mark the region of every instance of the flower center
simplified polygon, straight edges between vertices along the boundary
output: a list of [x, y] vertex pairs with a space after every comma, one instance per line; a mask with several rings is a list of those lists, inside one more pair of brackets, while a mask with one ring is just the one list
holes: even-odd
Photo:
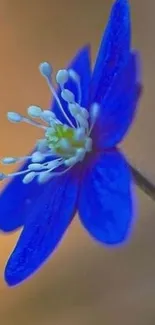
[[84, 133], [83, 135], [83, 139], [78, 139], [76, 132], [77, 131], [70, 127], [69, 127], [66, 125], [61, 125], [57, 124], [53, 130], [53, 128], [49, 128], [46, 133], [45, 136], [47, 140], [49, 148], [53, 150], [59, 155], [61, 155], [67, 158], [68, 156], [72, 156], [76, 151], [79, 148], [83, 148], [85, 147], [86, 137]]
[[[29, 118], [23, 116], [15, 112], [8, 112], [8, 120], [15, 123], [21, 122], [25, 122], [40, 128], [44, 129], [44, 135], [43, 139], [37, 141], [36, 150], [29, 156], [20, 157], [16, 158], [12, 157], [5, 157], [0, 161], [4, 164], [10, 164], [30, 159], [30, 163], [26, 169], [15, 173], [7, 174], [0, 173], [0, 180], [13, 176], [24, 175], [23, 182], [26, 184], [30, 182], [36, 177], [39, 183], [45, 182], [54, 176], [59, 176], [66, 172], [77, 163], [82, 161], [87, 153], [92, 150], [92, 145], [91, 132], [96, 120], [98, 114], [99, 106], [97, 103], [92, 104], [89, 111], [84, 107], [81, 106], [81, 99], [82, 95], [81, 91], [80, 76], [73, 70], [59, 70], [56, 76], [56, 80], [60, 88], [61, 92], [60, 94], [61, 98], [59, 98], [54, 88], [51, 80], [52, 70], [51, 66], [46, 61], [40, 65], [40, 72], [46, 79], [48, 85], [66, 122], [64, 125], [51, 110], [43, 110], [37, 106], [30, 106], [28, 109]], [[75, 84], [77, 88], [78, 100], [75, 102], [75, 96], [69, 89], [65, 88], [65, 85], [70, 78]], [[67, 109], [63, 109], [62, 101], [66, 102]], [[41, 123], [35, 120], [40, 119]], [[61, 170], [57, 169], [61, 166]]]

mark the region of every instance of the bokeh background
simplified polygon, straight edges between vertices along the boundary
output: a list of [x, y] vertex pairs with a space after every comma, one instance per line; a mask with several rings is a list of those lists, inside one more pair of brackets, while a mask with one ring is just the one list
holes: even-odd
[[[20, 286], [9, 289], [3, 281], [3, 272], [6, 261], [13, 248], [20, 233], [12, 234], [0, 234], [0, 325], [36, 325], [91, 325], [100, 324], [111, 325], [115, 324], [124, 325], [155, 325], [155, 203], [138, 189], [137, 191], [139, 202], [139, 216], [131, 239], [129, 243], [117, 249], [107, 249], [99, 245], [90, 238], [82, 228], [77, 218], [73, 223], [58, 250], [43, 268], [33, 277]], [[0, 0], [0, 155], [21, 155], [30, 149], [39, 133], [35, 128], [23, 125], [15, 126], [6, 121], [6, 111], [11, 110], [16, 110], [23, 113], [30, 104], [38, 104], [45, 108], [49, 104], [50, 95], [44, 80], [39, 74], [38, 69], [39, 63], [44, 60], [50, 61], [56, 70], [65, 66], [79, 48], [90, 41], [92, 48], [92, 60], [94, 60], [101, 36], [107, 20], [112, 2], [111, 0], [29, 0], [25, 1], [17, 0]], [[155, 80], [155, 17], [155, 0], [130, 0], [131, 4], [133, 28], [133, 46], [141, 51], [145, 89], [141, 102], [138, 117], [127, 139], [123, 144], [123, 149], [133, 164], [139, 168], [149, 179], [155, 182], [155, 155], [154, 151], [155, 121], [155, 92], [154, 88]]]

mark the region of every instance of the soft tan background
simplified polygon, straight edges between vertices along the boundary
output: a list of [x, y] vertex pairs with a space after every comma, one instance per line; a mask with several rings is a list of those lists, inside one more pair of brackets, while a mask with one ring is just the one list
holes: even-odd
[[[7, 325], [90, 325], [101, 324], [110, 325], [114, 324], [125, 325], [155, 325], [155, 203], [138, 190], [139, 202], [139, 218], [131, 242], [122, 248], [112, 250], [103, 248], [89, 238], [76, 219], [63, 242], [51, 260], [34, 277], [17, 288], [8, 289], [3, 280], [3, 271], [6, 260], [14, 245], [19, 234], [6, 235], [0, 234], [0, 325]], [[92, 54], [93, 58], [97, 49], [100, 38], [107, 19], [112, 1], [108, 0], [29, 0], [25, 1], [17, 0], [0, 0], [0, 130], [0, 156], [24, 154], [31, 147], [38, 132], [35, 128], [27, 126], [15, 126], [8, 123], [5, 117], [7, 110], [16, 110], [24, 113], [27, 106], [34, 103], [46, 107], [50, 97], [45, 83], [38, 71], [40, 61], [47, 60], [51, 61], [55, 69], [63, 68], [79, 47], [90, 40], [92, 47]], [[154, 151], [155, 119], [154, 107], [155, 103], [155, 36], [154, 32], [155, 26], [155, 0], [131, 0], [133, 23], [133, 45], [141, 50], [144, 67], [145, 92], [142, 99], [138, 118], [124, 145], [124, 149], [133, 163], [137, 165], [150, 179], [155, 181], [155, 155]]]

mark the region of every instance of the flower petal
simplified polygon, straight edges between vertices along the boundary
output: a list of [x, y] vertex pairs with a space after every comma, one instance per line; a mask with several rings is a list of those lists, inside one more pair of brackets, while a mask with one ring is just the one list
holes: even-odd
[[[90, 52], [90, 50], [89, 46], [85, 46], [79, 51], [78, 52], [70, 64], [67, 69], [72, 69], [80, 76], [81, 88], [82, 98], [81, 105], [85, 107], [87, 106], [88, 98], [88, 94], [90, 82], [91, 74]], [[58, 106], [56, 101], [54, 100], [51, 107], [53, 112], [56, 114], [57, 118], [61, 120], [64, 123], [68, 124], [59, 107]], [[76, 101], [77, 101], [78, 97], [78, 90], [76, 84], [71, 80], [69, 80], [65, 85], [65, 87], [74, 93]], [[58, 93], [59, 99], [60, 99], [64, 109], [68, 114], [69, 118], [73, 121], [74, 121], [69, 112], [67, 107], [67, 103], [60, 97], [60, 89], [58, 89]]]
[[[17, 176], [12, 178], [10, 182], [7, 185], [0, 194], [0, 229], [7, 232], [15, 230], [23, 225], [29, 210], [32, 208], [35, 198], [38, 197], [43, 190], [46, 184], [39, 185], [35, 179], [30, 183], [26, 185], [22, 183], [23, 175], [20, 176]], [[30, 162], [30, 159], [20, 167], [19, 171], [26, 169]]]
[[127, 236], [131, 227], [131, 223], [133, 215], [131, 191], [131, 175], [126, 161], [121, 153], [116, 150], [113, 150], [97, 156], [95, 161], [86, 170], [80, 194], [78, 207], [81, 221], [84, 226], [95, 239], [103, 243], [111, 245], [117, 244], [123, 241]]
[[100, 113], [97, 120], [93, 131], [93, 135], [96, 140], [96, 146], [99, 148], [112, 147], [121, 141], [124, 136], [128, 130], [135, 116], [137, 104], [141, 94], [142, 87], [140, 83], [139, 58], [137, 53], [132, 53], [126, 65], [116, 76], [109, 91], [102, 101]]
[[[0, 193], [0, 230], [7, 232], [13, 231], [20, 227], [24, 224], [27, 217], [33, 206], [35, 200], [43, 191], [47, 184], [39, 184], [35, 178], [30, 184], [25, 184], [22, 182], [24, 175], [23, 175], [13, 177]], [[22, 171], [28, 168], [28, 165], [32, 162], [29, 158], [24, 164], [22, 164], [18, 171]], [[31, 155], [37, 149], [35, 149], [28, 155]], [[48, 161], [48, 158], [43, 161], [45, 162]], [[53, 159], [55, 158], [53, 155]]]
[[97, 101], [96, 102], [100, 103], [100, 101], [105, 95], [108, 89], [111, 84], [112, 80], [115, 75], [125, 63], [128, 57], [130, 49], [130, 15], [129, 4], [127, 0], [116, 0], [113, 6], [107, 27], [106, 28], [99, 50], [97, 57], [92, 79], [91, 86], [90, 94], [91, 102]]
[[62, 176], [56, 178], [49, 182], [41, 195], [36, 199], [25, 223], [24, 229], [14, 250], [6, 266], [5, 275], [6, 282], [11, 286], [18, 284], [34, 273], [49, 256], [56, 247], [70, 223], [73, 217], [75, 210], [75, 206], [77, 197], [78, 185], [77, 179], [72, 177], [72, 173], [67, 173]]

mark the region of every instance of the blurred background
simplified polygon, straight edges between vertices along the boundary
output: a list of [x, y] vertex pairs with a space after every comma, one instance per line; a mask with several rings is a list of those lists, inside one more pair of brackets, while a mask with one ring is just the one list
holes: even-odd
[[[19, 233], [11, 234], [0, 234], [0, 324], [5, 325], [91, 325], [100, 324], [111, 325], [115, 324], [124, 325], [155, 325], [155, 203], [139, 190], [137, 190], [139, 201], [139, 217], [130, 242], [120, 248], [108, 249], [101, 246], [92, 240], [81, 226], [77, 218], [73, 223], [56, 253], [36, 275], [18, 287], [8, 289], [3, 279], [3, 272], [6, 261], [17, 240]], [[44, 80], [39, 74], [38, 67], [40, 62], [46, 60], [51, 62], [55, 70], [63, 68], [81, 46], [90, 41], [92, 48], [92, 60], [94, 60], [101, 36], [107, 20], [112, 2], [111, 0], [34, 0], [28, 1], [12, 0], [0, 0], [0, 129], [0, 156], [23, 155], [32, 147], [38, 132], [35, 128], [23, 125], [16, 127], [6, 121], [6, 112], [11, 109], [23, 113], [30, 104], [38, 104], [44, 108], [48, 106], [50, 95]], [[154, 89], [155, 71], [155, 38], [154, 34], [155, 24], [155, 0], [131, 0], [133, 31], [133, 46], [140, 50], [142, 58], [145, 89], [141, 102], [138, 117], [127, 139], [123, 144], [123, 149], [132, 163], [136, 166], [151, 180], [155, 182], [155, 159], [154, 144], [155, 128], [154, 124], [155, 118], [155, 93]]]

